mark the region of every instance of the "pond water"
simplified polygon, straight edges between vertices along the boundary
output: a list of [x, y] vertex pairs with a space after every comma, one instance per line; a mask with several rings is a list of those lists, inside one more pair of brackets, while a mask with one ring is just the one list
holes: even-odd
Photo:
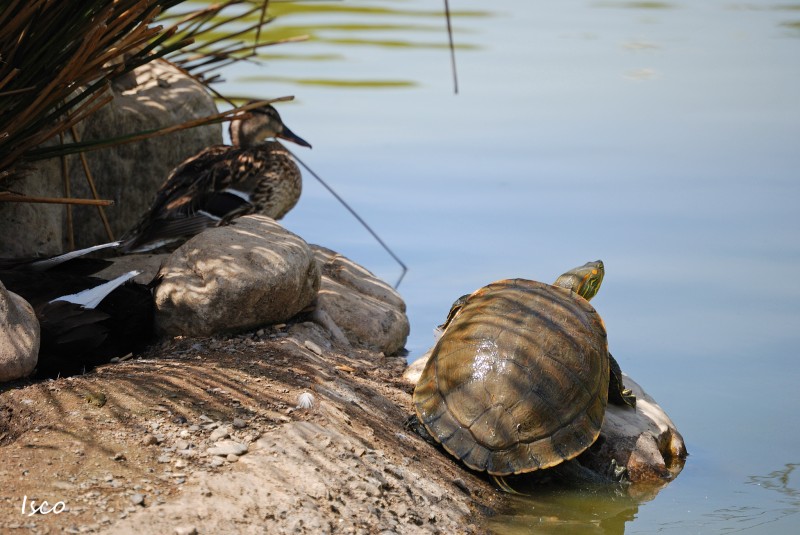
[[[657, 399], [685, 436], [690, 456], [681, 475], [653, 499], [552, 491], [519, 502], [515, 513], [491, 520], [498, 533], [800, 533], [800, 381], [800, 209], [800, 3], [560, 1], [452, 1], [460, 93], [454, 96], [441, 2], [417, 0], [349, 1], [272, 4], [279, 17], [269, 28], [276, 36], [309, 34], [309, 41], [266, 48], [262, 66], [240, 65], [227, 71], [223, 93], [258, 97], [297, 96], [280, 107], [285, 123], [315, 146], [295, 151], [361, 214], [410, 268], [399, 289], [407, 303], [412, 329], [407, 346], [414, 360], [432, 344], [432, 329], [443, 320], [453, 299], [499, 278], [523, 277], [549, 281], [569, 268], [600, 257], [606, 264], [606, 280], [593, 303], [606, 320], [611, 349], [623, 368]], [[303, 199], [283, 223], [306, 240], [338, 250], [392, 283], [401, 275], [399, 266], [328, 192], [306, 173]]]

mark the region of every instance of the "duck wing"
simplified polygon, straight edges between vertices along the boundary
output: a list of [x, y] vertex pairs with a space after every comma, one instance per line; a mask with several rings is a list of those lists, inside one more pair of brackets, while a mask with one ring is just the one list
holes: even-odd
[[251, 193], [267, 163], [258, 149], [219, 145], [211, 147], [186, 160], [173, 171], [158, 192], [152, 206], [135, 228], [123, 237], [122, 252], [140, 252], [154, 249], [170, 243], [193, 236], [208, 228], [220, 225], [236, 217], [252, 212]]
[[77, 275], [90, 275], [102, 270], [113, 263], [109, 260], [94, 258], [85, 258], [85, 255], [104, 249], [117, 247], [121, 242], [115, 241], [85, 248], [54, 256], [46, 257], [6, 258], [0, 258], [0, 271], [13, 270], [39, 272], [49, 271]]

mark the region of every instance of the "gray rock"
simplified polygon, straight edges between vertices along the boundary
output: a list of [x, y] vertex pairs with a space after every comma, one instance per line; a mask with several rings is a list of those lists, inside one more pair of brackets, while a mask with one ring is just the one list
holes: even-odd
[[152, 281], [165, 261], [169, 257], [169, 253], [151, 254], [146, 253], [144, 254], [132, 254], [109, 259], [114, 263], [98, 272], [96, 276], [109, 280], [113, 279], [125, 273], [135, 270], [142, 272], [132, 280], [142, 284], [147, 284]]
[[410, 329], [405, 310], [405, 304], [399, 294], [387, 284], [362, 267], [342, 255], [320, 246], [312, 245], [316, 259], [320, 266], [322, 277], [320, 288], [316, 303], [315, 320], [336, 335], [336, 329], [329, 326], [331, 320], [351, 344], [356, 347], [380, 351], [386, 354], [394, 354], [404, 346]]
[[[90, 169], [101, 198], [114, 200], [116, 205], [104, 208], [116, 237], [134, 225], [151, 203], [155, 192], [174, 166], [203, 148], [222, 141], [222, 132], [219, 123], [180, 131], [164, 136], [86, 153]], [[214, 101], [203, 86], [179, 72], [167, 62], [156, 61], [136, 69], [138, 85], [129, 91], [114, 93], [112, 101], [76, 126], [82, 141], [115, 137], [151, 129], [174, 125], [216, 113]], [[66, 206], [44, 204], [0, 203], [0, 227], [4, 230], [0, 242], [0, 256], [17, 256], [61, 253], [66, 247]], [[22, 180], [13, 184], [13, 189], [32, 196], [63, 197], [64, 191], [59, 158], [36, 162], [34, 170]], [[95, 207], [81, 206], [72, 208], [77, 248], [109, 241]], [[72, 197], [91, 198], [80, 160], [76, 154], [68, 158]], [[56, 144], [55, 139], [44, 145]]]
[[237, 456], [245, 454], [248, 450], [248, 446], [232, 440], [221, 440], [207, 450], [208, 454], [220, 456], [236, 455]]
[[223, 426], [216, 429], [210, 434], [209, 439], [210, 441], [215, 442], [225, 438], [228, 438], [231, 432], [230, 428], [226, 426]]
[[627, 468], [627, 477], [633, 482], [648, 481], [664, 482], [673, 478], [683, 465], [682, 459], [686, 458], [687, 452], [683, 438], [665, 411], [631, 377], [625, 376], [623, 381], [626, 388], [630, 388], [637, 399], [635, 411], [629, 408], [610, 404], [607, 408], [602, 428], [598, 447], [594, 447], [580, 458], [582, 464], [586, 464], [596, 471], [601, 472], [607, 469], [612, 458], [619, 466]]
[[33, 372], [37, 363], [40, 340], [40, 330], [39, 323], [30, 304], [18, 295], [8, 291], [0, 282], [0, 382], [10, 381], [24, 377]]
[[270, 218], [258, 215], [240, 217], [231, 225], [209, 229], [188, 241], [169, 256], [159, 273], [164, 278], [155, 291], [157, 327], [163, 335], [189, 335], [198, 336], [249, 329], [261, 325], [286, 321], [311, 303], [319, 288], [320, 280], [319, 268], [306, 242], [296, 235], [286, 230]]
[[408, 365], [403, 374], [404, 381], [412, 385], [416, 385], [420, 378], [425, 366], [431, 355], [431, 350], [428, 350], [424, 355]]

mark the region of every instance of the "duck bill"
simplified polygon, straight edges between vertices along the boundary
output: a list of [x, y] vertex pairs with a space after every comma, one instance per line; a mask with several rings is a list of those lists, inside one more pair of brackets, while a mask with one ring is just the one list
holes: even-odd
[[311, 144], [310, 144], [300, 137], [292, 132], [288, 127], [284, 126], [282, 131], [277, 137], [284, 139], [305, 147], [311, 148]]

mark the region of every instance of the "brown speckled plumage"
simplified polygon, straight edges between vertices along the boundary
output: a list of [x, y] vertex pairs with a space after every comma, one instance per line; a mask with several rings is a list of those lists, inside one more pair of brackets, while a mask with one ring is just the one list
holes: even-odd
[[281, 137], [304, 146], [311, 146], [286, 128], [274, 108], [269, 106], [252, 110], [251, 116], [231, 121], [232, 146], [222, 145], [211, 146], [184, 161], [172, 171], [158, 192], [150, 209], [135, 227], [124, 236], [121, 248], [122, 252], [142, 252], [184, 240], [207, 228], [224, 224], [239, 216], [256, 213], [279, 219], [295, 206], [301, 194], [302, 182], [300, 170], [285, 147], [277, 141], [263, 141], [267, 137]]

